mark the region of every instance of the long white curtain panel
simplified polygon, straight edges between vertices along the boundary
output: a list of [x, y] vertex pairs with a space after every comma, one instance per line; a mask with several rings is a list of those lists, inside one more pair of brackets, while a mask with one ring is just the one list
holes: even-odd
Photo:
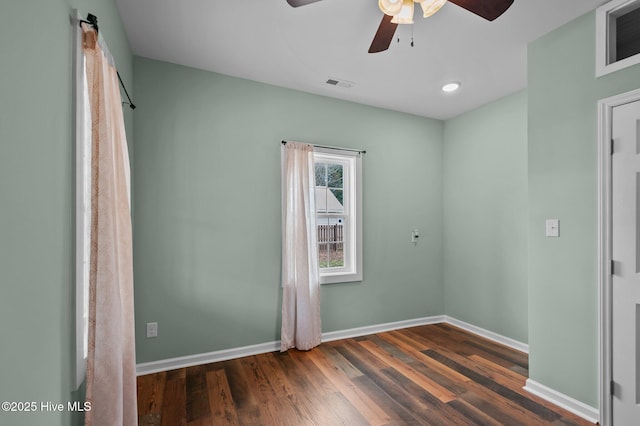
[[91, 403], [91, 410], [86, 412], [85, 425], [137, 425], [133, 287], [132, 243], [130, 207], [130, 177], [128, 151], [117, 75], [111, 58], [102, 48], [97, 31], [85, 25], [83, 37], [88, 95], [91, 114], [92, 171], [91, 222], [87, 375], [86, 400]]
[[287, 142], [283, 147], [283, 226], [282, 259], [283, 298], [282, 307], [281, 352], [293, 348], [308, 350], [320, 344], [321, 340], [320, 293], [316, 221], [315, 214], [315, 183], [313, 145], [291, 142]]

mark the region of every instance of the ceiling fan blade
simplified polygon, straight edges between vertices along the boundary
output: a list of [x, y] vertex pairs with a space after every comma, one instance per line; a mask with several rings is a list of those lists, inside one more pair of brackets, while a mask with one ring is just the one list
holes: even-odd
[[384, 51], [388, 49], [390, 45], [396, 30], [398, 24], [392, 23], [391, 20], [394, 17], [384, 14], [380, 24], [369, 49], [367, 53], [376, 53]]
[[305, 6], [305, 5], [313, 3], [322, 0], [287, 0], [287, 2], [290, 6], [295, 7]]
[[487, 20], [492, 21], [502, 15], [512, 4], [514, 0], [448, 0], [451, 2]]

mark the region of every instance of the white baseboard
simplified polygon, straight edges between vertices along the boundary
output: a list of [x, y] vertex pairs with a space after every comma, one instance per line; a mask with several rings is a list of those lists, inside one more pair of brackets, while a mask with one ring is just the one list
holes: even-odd
[[599, 410], [568, 396], [535, 381], [531, 379], [527, 379], [526, 383], [523, 389], [564, 409], [573, 413], [582, 418], [595, 424], [599, 422]]
[[276, 351], [280, 350], [280, 341], [274, 341], [253, 345], [205, 353], [167, 359], [137, 364], [136, 369], [137, 376], [181, 368], [205, 364], [254, 355]]
[[444, 315], [444, 321], [442, 321], [472, 333], [514, 349], [529, 354], [529, 345], [518, 341], [487, 330], [465, 322], [449, 316]]
[[[322, 333], [322, 341], [326, 342], [357, 337], [394, 330], [430, 324], [447, 323], [488, 339], [523, 352], [528, 352], [528, 345], [445, 315], [433, 316], [374, 325]], [[137, 364], [136, 369], [137, 375], [142, 375], [222, 361], [281, 350], [279, 340], [259, 344], [204, 353]]]
[[[210, 363], [276, 351], [280, 350], [280, 340], [259, 344], [199, 354], [161, 360], [137, 364], [136, 369], [137, 376]], [[421, 318], [349, 329], [323, 333], [321, 341], [325, 342], [356, 337], [405, 328], [423, 325], [434, 324], [444, 322], [444, 316], [434, 316]]]
[[389, 331], [412, 327], [424, 325], [435, 324], [445, 322], [445, 316], [440, 315], [438, 316], [433, 316], [401, 321], [368, 326], [330, 332], [322, 333], [322, 341], [326, 342], [374, 334]]

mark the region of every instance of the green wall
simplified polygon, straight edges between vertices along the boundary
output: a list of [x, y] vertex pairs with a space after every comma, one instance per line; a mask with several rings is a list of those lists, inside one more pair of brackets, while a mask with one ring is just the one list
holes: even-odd
[[[285, 139], [364, 149], [364, 282], [322, 286], [322, 326], [325, 332], [421, 317], [443, 313], [442, 264], [442, 155], [443, 125], [440, 121], [374, 108], [136, 57], [134, 61], [136, 100], [134, 191], [134, 240], [137, 349], [138, 363], [279, 340], [281, 300], [280, 277], [280, 140]], [[145, 322], [158, 321], [159, 337], [150, 340], [144, 337]], [[421, 229], [420, 243], [415, 247], [409, 240], [413, 228]]]
[[445, 122], [444, 141], [444, 264], [445, 314], [521, 342], [527, 342], [527, 227], [528, 221], [527, 198], [527, 92], [521, 91]]
[[[138, 363], [277, 340], [280, 321], [280, 249], [279, 140], [286, 139], [367, 149], [364, 164], [365, 280], [361, 283], [329, 285], [321, 288], [324, 332], [444, 313], [530, 344], [530, 378], [590, 405], [598, 406], [596, 234], [597, 230], [596, 100], [640, 87], [639, 65], [598, 79], [594, 77], [595, 14], [587, 14], [530, 44], [528, 59], [529, 88], [444, 123], [437, 121], [307, 94], [141, 58], [133, 59], [113, 1], [83, 0], [3, 2], [0, 8], [0, 47], [4, 55], [0, 85], [0, 265], [2, 272], [0, 378], [0, 399], [64, 402], [77, 397], [72, 380], [74, 348], [74, 191], [72, 127], [71, 30], [68, 17], [73, 7], [96, 14], [122, 75], [137, 104], [135, 130], [131, 111], [125, 107], [125, 118], [134, 156], [134, 234], [136, 318]], [[0, 424], [70, 424], [70, 414], [0, 415]], [[544, 219], [561, 219], [561, 238], [544, 238]], [[159, 338], [144, 339], [144, 323], [159, 321]], [[416, 247], [408, 241], [413, 228], [421, 228], [421, 241]], [[523, 236], [522, 216], [528, 208], [528, 234]], [[523, 153], [523, 129], [527, 129], [528, 151]]]
[[[95, 0], [19, 0], [0, 3], [0, 51], [2, 55], [0, 90], [0, 322], [0, 401], [48, 401], [65, 403], [79, 396], [73, 393], [74, 349], [74, 151], [72, 139], [72, 29], [69, 19], [72, 7], [99, 16], [100, 27], [115, 56], [123, 78], [131, 83], [132, 71], [132, 58], [124, 32], [113, 1]], [[68, 425], [73, 419], [69, 414], [0, 413], [0, 424], [21, 425]], [[128, 131], [132, 132], [132, 116], [127, 112]]]
[[[636, 66], [595, 79], [595, 13], [589, 13], [558, 29], [530, 44], [528, 56], [528, 106], [529, 230], [529, 319], [530, 375], [532, 379], [594, 407], [598, 407], [598, 331], [597, 246], [597, 100], [638, 88], [640, 84], [640, 67]], [[548, 218], [560, 218], [560, 238], [544, 238], [544, 221]]]

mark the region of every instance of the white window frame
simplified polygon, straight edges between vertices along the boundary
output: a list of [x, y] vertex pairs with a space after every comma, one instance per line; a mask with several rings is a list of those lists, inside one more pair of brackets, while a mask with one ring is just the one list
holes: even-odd
[[76, 241], [75, 245], [76, 261], [75, 284], [76, 288], [75, 297], [76, 346], [75, 380], [76, 388], [80, 388], [86, 377], [86, 367], [88, 348], [88, 308], [89, 286], [90, 252], [91, 206], [91, 115], [89, 104], [84, 51], [82, 45], [82, 30], [78, 23], [82, 18], [78, 10], [73, 10], [71, 22], [74, 27], [74, 63], [75, 125], [75, 164], [76, 194], [75, 209]]
[[640, 53], [619, 61], [611, 62], [612, 50], [616, 47], [611, 44], [615, 42], [616, 27], [612, 23], [610, 17], [622, 14], [628, 9], [637, 7], [640, 3], [640, 0], [612, 0], [596, 9], [596, 77], [600, 77], [608, 74], [640, 63]]
[[343, 175], [345, 202], [345, 228], [343, 242], [345, 261], [345, 266], [341, 268], [320, 268], [320, 284], [327, 284], [355, 282], [363, 281], [362, 223], [362, 156], [361, 152], [332, 148], [315, 147], [314, 152], [314, 162], [333, 162], [345, 165]]

